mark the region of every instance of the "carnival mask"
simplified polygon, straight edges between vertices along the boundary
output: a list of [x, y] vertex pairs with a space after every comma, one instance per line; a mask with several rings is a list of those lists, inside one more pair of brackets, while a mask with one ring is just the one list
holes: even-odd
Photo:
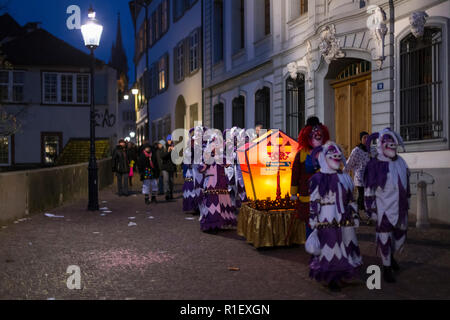
[[328, 149], [325, 155], [326, 161], [330, 169], [335, 170], [339, 170], [342, 160], [342, 154], [340, 150], [336, 147], [332, 145]]
[[321, 146], [323, 143], [323, 135], [321, 130], [319, 127], [315, 126], [312, 131], [310, 135], [309, 141], [312, 148], [315, 148]]
[[397, 154], [397, 149], [398, 145], [391, 135], [387, 134], [386, 134], [382, 136], [381, 144], [382, 150], [384, 155], [389, 158], [394, 158]]

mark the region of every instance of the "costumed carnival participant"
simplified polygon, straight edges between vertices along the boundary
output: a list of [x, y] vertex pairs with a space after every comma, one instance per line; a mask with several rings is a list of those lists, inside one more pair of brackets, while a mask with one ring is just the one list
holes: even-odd
[[361, 218], [361, 212], [364, 212], [365, 209], [364, 204], [364, 181], [363, 179], [366, 166], [370, 159], [370, 154], [369, 150], [366, 145], [366, 142], [369, 135], [367, 132], [363, 131], [360, 134], [360, 144], [355, 147], [352, 151], [348, 159], [345, 167], [344, 172], [348, 173], [353, 172], [353, 180], [354, 184], [357, 189], [358, 193], [358, 197], [357, 201], [358, 207], [358, 214]]
[[218, 151], [223, 163], [223, 144], [219, 145], [219, 138], [213, 134], [211, 138], [208, 142], [204, 152], [204, 164], [200, 166], [199, 170], [204, 176], [204, 185], [202, 195], [202, 199], [199, 206], [200, 210], [200, 222], [201, 230], [205, 232], [216, 232], [220, 229], [225, 229], [237, 226], [237, 221], [228, 188], [229, 182], [225, 170], [225, 165], [217, 162], [214, 156]]
[[[335, 142], [329, 141], [322, 146], [316, 147], [312, 152], [313, 162], [318, 162], [320, 166], [320, 171], [314, 174], [310, 180], [310, 214], [309, 223], [313, 231], [308, 238], [304, 248], [313, 255], [310, 262], [310, 277], [320, 282], [325, 282], [331, 291], [340, 291], [340, 280], [347, 280], [358, 275], [362, 261], [356, 235], [355, 228], [359, 226], [356, 204], [353, 199], [353, 185], [351, 177], [340, 170], [341, 162], [345, 164], [345, 159], [341, 149]], [[318, 155], [318, 159], [314, 156]]]
[[311, 152], [314, 148], [322, 145], [329, 140], [329, 132], [327, 127], [321, 123], [317, 117], [313, 116], [313, 117], [308, 118], [306, 126], [299, 132], [298, 141], [299, 149], [296, 155], [292, 166], [291, 185], [291, 200], [295, 200], [299, 199], [299, 204], [297, 209], [298, 218], [305, 222], [306, 230], [306, 239], [312, 230], [308, 224], [309, 212], [309, 186], [308, 181], [317, 170], [314, 166]]
[[238, 160], [237, 149], [245, 143], [245, 130], [234, 126], [233, 128], [225, 130], [223, 134], [224, 138], [224, 143], [226, 163], [225, 169], [229, 182], [228, 190], [229, 190], [233, 206], [235, 210], [235, 213], [237, 213], [243, 202], [247, 201], [247, 197], [241, 168]]
[[380, 132], [370, 135], [366, 143], [369, 148], [372, 140], [377, 138], [377, 157], [370, 160], [366, 167], [364, 176], [365, 186], [365, 199], [366, 211], [376, 223], [376, 243], [377, 251], [381, 256], [383, 267], [383, 277], [386, 282], [395, 282], [395, 277], [393, 271], [399, 270], [399, 266], [394, 258], [394, 254], [402, 249], [406, 239], [408, 223], [408, 214], [410, 194], [409, 177], [410, 173], [407, 165], [403, 158], [397, 154], [397, 149], [400, 144], [404, 148], [403, 140], [399, 134], [387, 128]]
[[[194, 186], [194, 175], [193, 171], [194, 159], [194, 139], [190, 136], [189, 142], [184, 151], [183, 156], [183, 163], [186, 167], [183, 188], [183, 211], [187, 212], [194, 211], [198, 210], [198, 206], [196, 194]], [[190, 128], [189, 135], [193, 134], [195, 128]]]
[[145, 196], [145, 202], [147, 205], [150, 204], [149, 196], [151, 193], [151, 203], [157, 203], [156, 196], [158, 189], [158, 181], [160, 173], [160, 170], [156, 156], [156, 154], [150, 145], [148, 144], [143, 146], [142, 151], [138, 159], [138, 166], [140, 174], [141, 181], [143, 181], [142, 192]]
[[[185, 156], [186, 163], [190, 163], [189, 167], [190, 171], [189, 174], [192, 178], [192, 186], [186, 185], [186, 190], [192, 187], [193, 189], [185, 195], [187, 196], [189, 194], [192, 199], [187, 199], [186, 202], [186, 211], [193, 210], [196, 214], [200, 214], [199, 204], [200, 204], [202, 197], [202, 192], [204, 180], [204, 176], [199, 170], [203, 162], [203, 150], [206, 145], [206, 141], [203, 141], [203, 134], [208, 128], [201, 126], [197, 126], [190, 130], [190, 135], [193, 130], [193, 135], [191, 138], [191, 148], [186, 148], [184, 156]], [[183, 207], [185, 204], [185, 202], [183, 202]], [[185, 174], [188, 176], [188, 173]], [[187, 183], [190, 184], [190, 181]]]

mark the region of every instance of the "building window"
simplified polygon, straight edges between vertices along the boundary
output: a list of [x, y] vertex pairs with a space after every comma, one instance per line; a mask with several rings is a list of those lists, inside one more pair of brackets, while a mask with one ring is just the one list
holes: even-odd
[[165, 34], [168, 30], [169, 24], [169, 0], [163, 0], [161, 4], [161, 34]]
[[302, 15], [308, 12], [308, 0], [300, 0], [300, 15]]
[[174, 51], [174, 64], [175, 68], [174, 69], [175, 77], [175, 81], [178, 82], [182, 81], [184, 78], [184, 71], [185, 67], [184, 60], [185, 62], [184, 47], [184, 43], [182, 40], [177, 46]]
[[426, 28], [423, 37], [419, 39], [410, 34], [400, 42], [400, 133], [405, 141], [413, 141], [439, 138], [443, 138], [443, 96], [442, 87], [443, 69], [447, 66], [442, 64], [442, 33], [440, 28]]
[[158, 65], [158, 91], [161, 92], [167, 89], [168, 81], [168, 55], [166, 54], [159, 60]]
[[294, 19], [308, 12], [308, 0], [290, 0], [291, 2], [291, 14], [290, 18], [293, 19]]
[[265, 31], [265, 35], [269, 35], [271, 31], [270, 24], [270, 0], [265, 0], [264, 6], [265, 4], [264, 10], [265, 24], [264, 29]]
[[21, 71], [10, 71], [2, 70], [0, 73], [0, 102], [22, 102], [24, 99], [24, 84], [25, 72]]
[[199, 66], [199, 55], [200, 51], [199, 40], [199, 32], [200, 31], [196, 30], [189, 37], [189, 72], [192, 73], [197, 70], [198, 70]]
[[255, 124], [262, 124], [264, 129], [270, 129], [270, 90], [267, 86], [255, 92]]
[[0, 166], [3, 165], [10, 165], [10, 138], [8, 137], [0, 136]]
[[232, 55], [238, 52], [245, 47], [245, 4], [244, 0], [231, 0], [231, 6], [232, 16], [234, 17], [231, 28], [232, 36], [231, 34], [232, 40]]
[[232, 100], [232, 126], [236, 126], [240, 128], [245, 128], [245, 98], [244, 96], [240, 96]]
[[77, 92], [76, 99], [77, 103], [84, 104], [90, 103], [89, 102], [89, 83], [90, 79], [89, 75], [77, 75], [76, 77], [77, 81], [76, 88]]
[[223, 131], [224, 129], [224, 105], [223, 103], [219, 103], [214, 106], [213, 113], [214, 117], [213, 118], [214, 129], [219, 129], [217, 130]]
[[43, 94], [43, 103], [54, 104], [88, 104], [90, 100], [89, 94], [90, 78], [89, 74], [52, 73], [45, 72], [43, 75], [43, 86], [42, 90]]
[[290, 76], [286, 81], [286, 133], [292, 137], [296, 137], [305, 124], [305, 80], [304, 75], [299, 73], [296, 79], [292, 79]]
[[48, 165], [55, 164], [56, 160], [62, 149], [62, 132], [54, 132], [52, 133], [41, 133], [42, 163]]
[[214, 44], [214, 63], [217, 63], [223, 60], [223, 43], [224, 39], [223, 32], [224, 32], [223, 27], [223, 13], [224, 15], [223, 6], [223, 0], [214, 0], [214, 26], [213, 24], [214, 39], [213, 46]]

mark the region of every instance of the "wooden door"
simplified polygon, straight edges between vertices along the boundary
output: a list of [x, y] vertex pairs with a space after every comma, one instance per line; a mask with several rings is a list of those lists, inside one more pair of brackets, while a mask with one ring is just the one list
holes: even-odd
[[370, 73], [331, 83], [335, 92], [335, 117], [336, 141], [343, 149], [345, 156], [348, 157], [351, 151], [359, 142], [359, 132], [366, 131], [370, 133], [371, 125], [371, 77]]

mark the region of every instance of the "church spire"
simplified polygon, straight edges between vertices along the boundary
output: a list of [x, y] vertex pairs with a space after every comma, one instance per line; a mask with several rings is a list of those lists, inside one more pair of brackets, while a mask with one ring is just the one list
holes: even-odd
[[118, 11], [117, 30], [115, 42], [112, 44], [111, 53], [111, 57], [109, 65], [117, 70], [117, 77], [118, 81], [119, 91], [124, 91], [128, 89], [128, 64], [126, 55], [125, 50], [123, 45], [121, 28], [120, 19], [120, 14]]

